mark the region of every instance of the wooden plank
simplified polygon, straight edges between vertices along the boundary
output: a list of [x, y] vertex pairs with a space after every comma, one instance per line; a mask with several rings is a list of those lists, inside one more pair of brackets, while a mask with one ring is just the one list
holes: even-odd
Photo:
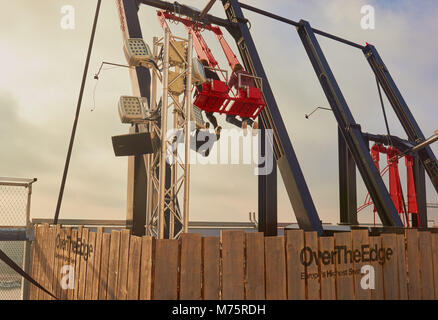
[[220, 237], [204, 237], [202, 240], [203, 245], [202, 246], [203, 270], [203, 300], [219, 300], [220, 296]]
[[351, 300], [355, 298], [354, 291], [354, 279], [350, 271], [353, 269], [352, 256], [352, 236], [350, 232], [344, 232], [340, 233], [335, 233], [335, 248], [340, 248], [336, 251], [337, 253], [334, 259], [336, 262], [336, 277], [337, 299], [340, 300]]
[[432, 245], [431, 232], [423, 231], [419, 233], [419, 244], [420, 264], [420, 268], [422, 295], [422, 300], [434, 300], [435, 298], [433, 267], [432, 261], [433, 259], [432, 249]]
[[127, 290], [127, 300], [139, 300], [140, 275], [141, 253], [142, 238], [135, 236], [131, 236], [130, 240], [128, 269]]
[[140, 275], [140, 292], [139, 296], [140, 300], [152, 300], [152, 283], [153, 261], [153, 250], [154, 246], [153, 243], [154, 239], [150, 236], [142, 236], [141, 254]]
[[407, 229], [406, 232], [407, 241], [408, 273], [408, 292], [410, 300], [421, 300], [421, 282], [419, 264], [420, 266], [420, 260], [418, 238], [418, 229]]
[[353, 276], [354, 280], [355, 298], [358, 300], [371, 300], [371, 289], [364, 290], [361, 285], [361, 280], [363, 276], [361, 272], [361, 268], [365, 265], [369, 265], [369, 262], [363, 260], [367, 247], [363, 246], [369, 246], [368, 230], [352, 230], [353, 254], [353, 268], [354, 274]]
[[[38, 227], [38, 237], [36, 251], [37, 249], [37, 254], [38, 262], [37, 275], [35, 279], [39, 282], [37, 283], [43, 283], [43, 251], [44, 235], [43, 230], [44, 232], [44, 228], [41, 224]], [[35, 299], [38, 300], [42, 299], [42, 296], [41, 289], [35, 287]]]
[[89, 230], [88, 228], [84, 228], [82, 232], [82, 235], [80, 244], [78, 244], [78, 251], [80, 258], [80, 266], [79, 283], [78, 300], [85, 300], [86, 278], [88, 264], [87, 253], [88, 255], [87, 249], [88, 251], [87, 247], [89, 239]]
[[[43, 260], [44, 255], [43, 248], [42, 244], [43, 244], [45, 239], [44, 238], [44, 226], [40, 224], [39, 228], [38, 243], [37, 251], [38, 249], [38, 259], [39, 263], [37, 279], [38, 283], [43, 284], [44, 282], [43, 275], [44, 275], [43, 271], [44, 265], [44, 258]], [[37, 300], [41, 300], [43, 299], [42, 294], [43, 296], [43, 292], [40, 289], [36, 289], [36, 298]]]
[[[64, 235], [64, 247], [63, 254], [64, 256], [62, 266], [71, 265], [70, 254], [72, 243], [72, 227], [68, 227], [63, 230], [65, 230]], [[67, 288], [61, 288], [60, 291], [60, 299], [62, 300], [66, 300], [68, 299], [68, 295], [69, 289]], [[61, 280], [65, 275], [60, 272], [59, 273], [59, 281], [62, 281]]]
[[[40, 258], [41, 250], [41, 234], [42, 228], [39, 224], [35, 226], [34, 235], [35, 233], [34, 238], [32, 250], [32, 275], [34, 279], [38, 282], [40, 282], [40, 274], [41, 262]], [[39, 289], [35, 286], [31, 284], [30, 285], [30, 299], [33, 300], [38, 300], [38, 293]]]
[[[78, 236], [78, 230], [74, 229], [76, 230], [72, 230], [71, 236], [70, 253], [70, 265], [74, 271], [75, 269], [76, 271], [76, 248]], [[73, 300], [74, 298], [74, 289], [68, 289], [67, 295], [67, 299], [69, 300]], [[75, 272], [74, 274], [74, 286], [76, 286], [76, 280], [77, 276]]]
[[[36, 263], [36, 240], [37, 236], [36, 231], [37, 226], [35, 226], [34, 229], [34, 239], [31, 244], [31, 249], [30, 262], [31, 260], [30, 269], [30, 274], [35, 280], [37, 271], [36, 273], [37, 268]], [[36, 300], [35, 297], [34, 286], [31, 284], [29, 284], [29, 299], [32, 300]]]
[[111, 234], [107, 233], [103, 233], [102, 238], [102, 248], [101, 255], [100, 270], [98, 290], [98, 300], [106, 300], [107, 296], [108, 281], [109, 265], [110, 246], [111, 242]]
[[265, 237], [265, 255], [266, 277], [266, 300], [286, 300], [287, 298], [286, 264], [285, 250], [284, 237]]
[[321, 278], [320, 276], [321, 294], [321, 300], [336, 300], [336, 272], [335, 261], [331, 259], [331, 254], [334, 250], [334, 237], [319, 237], [319, 250], [321, 251], [320, 266]]
[[124, 228], [121, 232], [120, 253], [119, 258], [118, 277], [117, 282], [118, 280], [117, 289], [117, 300], [127, 300], [127, 292], [128, 270], [128, 266], [130, 239], [130, 230]]
[[200, 300], [202, 297], [201, 287], [202, 281], [201, 275], [202, 263], [202, 239], [201, 234], [182, 234], [180, 239], [181, 243], [181, 250], [180, 283], [180, 294], [179, 299], [184, 300]]
[[79, 293], [80, 287], [80, 271], [81, 263], [80, 246], [82, 237], [83, 227], [83, 226], [79, 225], [77, 231], [77, 239], [75, 245], [74, 243], [75, 257], [75, 262], [76, 260], [75, 267], [75, 286], [73, 292], [73, 300], [78, 300]]
[[246, 270], [245, 293], [246, 300], [265, 300], [265, 253], [264, 234], [260, 232], [245, 233], [246, 239], [246, 244], [245, 248], [246, 252]]
[[[91, 300], [98, 300], [99, 298], [99, 287], [101, 282], [100, 279], [101, 274], [100, 272], [101, 268], [102, 250], [103, 229], [104, 228], [101, 227], [97, 228], [95, 244], [94, 258], [92, 259], [94, 260], [93, 265], [94, 266], [93, 271], [93, 282], [92, 287]], [[106, 278], [105, 281], [106, 283]]]
[[[53, 280], [55, 271], [54, 269], [55, 265], [55, 244], [56, 226], [50, 226], [49, 231], [49, 236], [47, 240], [46, 245], [48, 249], [48, 263], [47, 276], [48, 284], [46, 288], [47, 290], [53, 294], [55, 285]], [[54, 298], [49, 295], [48, 294], [47, 299], [48, 300], [54, 300]]]
[[178, 275], [179, 245], [178, 240], [168, 240], [160, 239], [156, 241], [154, 264], [153, 293], [152, 299], [157, 300], [174, 300], [178, 299]]
[[432, 254], [434, 279], [435, 298], [438, 299], [438, 233], [432, 233]]
[[293, 300], [302, 300], [306, 299], [305, 267], [300, 260], [300, 255], [305, 246], [304, 243], [304, 234], [303, 230], [286, 230], [286, 249], [287, 271], [287, 283], [288, 299]]
[[[59, 263], [60, 265], [60, 260], [62, 255], [61, 238], [61, 224], [60, 226], [59, 224], [55, 226], [55, 236], [53, 240], [53, 256], [54, 254], [53, 261], [52, 286], [52, 293], [58, 298], [59, 298], [59, 294], [58, 294], [60, 286], [58, 279], [59, 278], [60, 270]], [[54, 298], [51, 299], [54, 300]]]
[[57, 230], [55, 248], [55, 255], [54, 272], [53, 276], [54, 288], [53, 292], [55, 296], [59, 299], [61, 299], [61, 287], [60, 283], [61, 277], [61, 268], [64, 264], [64, 255], [63, 250], [64, 252], [63, 243], [64, 239], [66, 230], [59, 225], [57, 225], [56, 228]]
[[[52, 229], [50, 239], [50, 244], [49, 244], [51, 249], [50, 256], [50, 262], [49, 277], [50, 287], [49, 291], [56, 296], [56, 289], [57, 283], [56, 279], [57, 271], [56, 245], [56, 239], [60, 229], [60, 225], [57, 225], [50, 228]], [[51, 300], [55, 300], [56, 299], [52, 297], [48, 298]]]
[[[317, 257], [319, 252], [318, 243], [318, 237], [316, 232], [305, 232], [305, 256], [304, 260], [306, 264], [305, 267], [306, 289], [306, 298], [309, 300], [320, 300], [320, 276], [318, 262]], [[316, 257], [313, 255], [316, 254]]]
[[[49, 283], [48, 278], [48, 272], [49, 264], [48, 266], [49, 257], [47, 247], [46, 245], [48, 241], [49, 237], [49, 228], [48, 224], [44, 224], [42, 227], [41, 244], [41, 250], [40, 259], [41, 263], [40, 274], [40, 283], [43, 287], [47, 288]], [[44, 292], [40, 290], [38, 295], [38, 299], [41, 300], [48, 300], [49, 296]]]
[[382, 265], [375, 259], [373, 259], [371, 252], [375, 252], [371, 250], [379, 250], [381, 247], [381, 236], [375, 236], [369, 237], [370, 249], [370, 254], [371, 264], [374, 268], [375, 274], [375, 286], [374, 290], [371, 290], [371, 300], [384, 300], [384, 289], [383, 272]]
[[400, 300], [407, 300], [408, 298], [408, 286], [407, 282], [406, 263], [405, 235], [401, 234], [397, 234], [397, 259], [399, 287], [399, 294]]
[[379, 261], [383, 255], [384, 262], [382, 267], [383, 271], [384, 287], [385, 300], [395, 300], [399, 299], [399, 292], [398, 269], [397, 246], [397, 238], [396, 234], [381, 234], [382, 244], [382, 250], [378, 251]]
[[93, 284], [93, 278], [95, 271], [94, 260], [95, 250], [96, 236], [96, 232], [89, 232], [88, 243], [88, 253], [86, 257], [87, 257], [87, 269], [85, 281], [86, 285], [85, 286], [85, 290], [84, 299], [87, 300], [91, 300], [92, 298]]
[[244, 235], [243, 231], [236, 231], [222, 230], [221, 234], [222, 250], [222, 300], [243, 300], [244, 298]]
[[111, 233], [111, 239], [109, 255], [108, 270], [107, 293], [107, 300], [115, 300], [117, 297], [117, 288], [118, 272], [120, 252], [120, 244], [121, 232], [113, 230]]

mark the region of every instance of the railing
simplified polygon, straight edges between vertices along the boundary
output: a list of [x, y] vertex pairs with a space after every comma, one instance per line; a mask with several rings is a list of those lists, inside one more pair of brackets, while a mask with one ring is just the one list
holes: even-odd
[[[29, 272], [30, 258], [30, 242], [32, 235], [32, 229], [30, 221], [30, 210], [32, 189], [32, 185], [37, 179], [32, 179], [10, 178], [0, 177], [0, 249], [6, 253], [11, 258], [26, 271]], [[0, 261], [0, 300], [21, 299], [28, 299], [28, 283], [25, 281], [8, 266], [4, 262]]]

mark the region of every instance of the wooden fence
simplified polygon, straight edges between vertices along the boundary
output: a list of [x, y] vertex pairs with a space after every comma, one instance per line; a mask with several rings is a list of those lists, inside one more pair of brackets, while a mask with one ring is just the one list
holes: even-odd
[[[405, 234], [383, 234], [379, 236], [370, 236], [366, 230], [338, 233], [331, 237], [318, 237], [315, 232], [287, 231], [285, 237], [265, 237], [260, 233], [245, 233], [241, 231], [223, 231], [220, 237], [202, 237], [198, 234], [184, 234], [180, 240], [155, 240], [148, 236], [140, 237], [130, 235], [130, 230], [114, 231], [105, 234], [101, 227], [94, 233], [85, 228], [74, 229], [57, 226], [40, 225], [35, 228], [35, 239], [32, 249], [32, 274], [35, 279], [60, 299], [210, 299], [236, 300], [250, 299], [438, 299], [438, 234], [414, 230], [406, 230]], [[48, 295], [32, 285], [30, 295], [31, 299], [51, 299]], [[66, 280], [74, 272], [74, 285]], [[375, 278], [374, 289], [366, 289], [372, 287], [372, 278]]]

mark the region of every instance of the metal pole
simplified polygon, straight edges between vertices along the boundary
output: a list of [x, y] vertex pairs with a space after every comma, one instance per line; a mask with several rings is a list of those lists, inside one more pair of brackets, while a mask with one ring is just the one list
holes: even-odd
[[164, 228], [165, 220], [164, 213], [165, 209], [166, 175], [166, 169], [167, 133], [168, 90], [169, 68], [169, 54], [170, 36], [170, 32], [166, 27], [165, 31], [164, 42], [163, 76], [163, 81], [162, 83], [163, 89], [161, 117], [161, 146], [159, 182], [159, 234], [159, 239], [164, 239]]
[[[32, 184], [28, 184], [28, 192], [26, 210], [26, 237], [27, 239], [24, 244], [24, 248], [23, 267], [24, 271], [29, 274], [30, 273], [31, 249], [31, 243], [30, 239], [31, 231], [32, 226], [30, 222], [30, 210], [32, 190]], [[22, 278], [22, 300], [29, 300], [29, 282]]]
[[185, 161], [184, 192], [184, 233], [188, 233], [189, 215], [189, 205], [190, 171], [190, 143], [191, 121], [191, 117], [192, 99], [191, 95], [192, 83], [192, 65], [193, 37], [192, 33], [189, 33], [188, 43], [187, 58], [187, 67], [186, 90], [186, 103], [185, 107], [186, 111], [185, 127]]
[[[257, 13], [284, 23], [292, 25], [298, 28], [300, 24], [297, 22], [277, 15], [260, 9], [254, 7], [243, 3], [239, 2], [241, 8]], [[331, 39], [359, 49], [363, 49], [365, 47], [364, 46], [328, 33], [325, 32], [317, 29], [312, 28], [312, 31], [316, 34], [318, 34]]]
[[411, 152], [417, 152], [422, 149], [437, 141], [438, 141], [438, 130], [436, 130], [434, 136], [431, 137], [425, 141], [412, 148]]
[[[144, 156], [147, 158], [146, 172], [147, 178], [147, 199], [146, 203], [147, 207], [146, 220], [146, 234], [153, 236], [153, 222], [154, 214], [153, 216], [154, 204], [153, 206], [154, 198], [154, 194], [156, 197], [156, 189], [154, 186], [153, 178], [155, 173], [154, 170], [154, 162], [155, 154], [149, 154]], [[157, 106], [157, 76], [156, 72], [152, 72], [151, 85], [151, 94], [150, 105], [152, 110], [156, 110]], [[158, 37], [153, 37], [153, 56], [157, 58], [158, 52]], [[151, 132], [155, 129], [153, 124], [148, 124], [149, 131]]]
[[58, 219], [64, 191], [66, 180], [69, 167], [76, 130], [81, 107], [82, 99], [85, 86], [87, 73], [92, 50], [97, 23], [99, 13], [101, 4], [101, 0], [98, 0], [93, 24], [92, 31], [89, 43], [85, 66], [84, 68], [81, 86], [77, 104], [76, 113], [72, 130], [69, 146], [64, 169], [62, 180], [58, 197], [57, 205], [54, 220], [55, 226], [58, 222]]

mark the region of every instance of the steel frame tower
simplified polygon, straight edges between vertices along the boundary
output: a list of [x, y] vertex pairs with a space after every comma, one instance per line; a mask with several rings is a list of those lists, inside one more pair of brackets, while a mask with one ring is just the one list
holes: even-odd
[[[160, 151], [147, 156], [148, 194], [146, 222], [146, 234], [161, 238], [177, 238], [181, 232], [188, 232], [189, 207], [190, 159], [190, 135], [192, 130], [191, 119], [191, 103], [192, 87], [191, 83], [192, 53], [192, 35], [188, 34], [188, 40], [171, 35], [171, 31], [166, 28], [163, 37], [159, 39], [155, 37], [153, 53], [159, 67], [162, 71], [162, 76], [154, 69], [152, 76], [151, 109], [161, 108], [161, 121], [159, 126], [156, 122], [150, 122], [148, 130], [153, 131], [160, 137], [161, 143]], [[181, 139], [184, 134], [184, 159], [182, 159], [178, 145]], [[160, 102], [157, 107], [158, 87], [158, 82], [161, 82], [162, 92]], [[175, 135], [169, 135], [168, 130], [169, 121], [173, 124], [172, 128]], [[182, 211], [177, 198], [182, 195], [183, 206]], [[171, 90], [179, 85], [184, 91]], [[166, 186], [167, 176], [170, 176], [170, 185]], [[162, 58], [158, 54], [161, 48], [163, 53]], [[172, 118], [168, 118], [170, 110]]]

